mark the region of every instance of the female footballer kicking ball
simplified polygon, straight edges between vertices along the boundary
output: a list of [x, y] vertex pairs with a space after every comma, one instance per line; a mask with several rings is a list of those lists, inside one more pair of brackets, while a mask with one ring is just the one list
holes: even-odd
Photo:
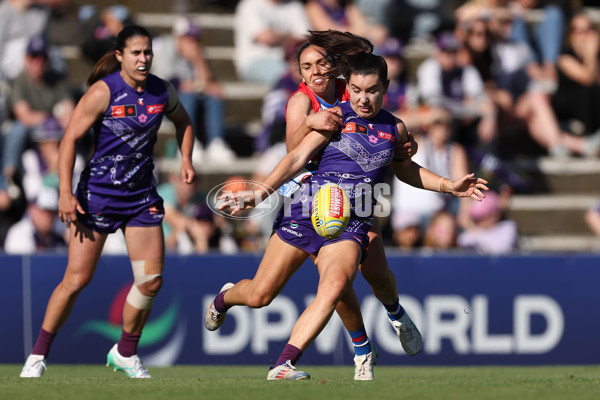
[[[298, 91], [291, 96], [288, 102], [286, 112], [286, 126], [287, 148], [291, 152], [310, 131], [337, 129], [342, 122], [334, 112], [318, 112], [322, 110], [330, 110], [340, 101], [349, 99], [345, 81], [335, 78], [343, 73], [341, 69], [351, 55], [359, 52], [372, 53], [373, 46], [367, 39], [350, 34], [349, 32], [329, 31], [312, 31], [307, 35], [308, 41], [298, 52], [298, 63], [303, 80]], [[396, 332], [403, 348], [408, 355], [413, 356], [421, 352], [422, 346], [421, 334], [399, 302], [395, 276], [389, 267], [385, 255], [379, 220], [375, 217], [369, 233], [368, 258], [360, 264], [359, 269], [370, 286], [375, 296], [384, 306], [387, 312], [388, 319]], [[401, 159], [409, 158], [416, 153], [418, 147], [409, 133], [409, 138], [396, 153], [395, 157]], [[339, 303], [338, 313], [345, 304]]]
[[[165, 252], [162, 221], [164, 215], [163, 202], [157, 193], [153, 172], [153, 152], [158, 130], [164, 115], [174, 122], [182, 156], [181, 179], [190, 185], [195, 177], [191, 159], [194, 136], [191, 122], [171, 85], [150, 73], [153, 57], [151, 37], [147, 30], [138, 26], [128, 26], [119, 33], [116, 40], [116, 50], [98, 61], [88, 81], [90, 87], [76, 106], [60, 145], [59, 158], [59, 178], [60, 182], [59, 217], [70, 228], [69, 257], [64, 277], [50, 297], [40, 332], [31, 354], [27, 359], [20, 376], [26, 378], [41, 377], [46, 367], [46, 362], [52, 342], [69, 315], [79, 294], [92, 279], [107, 236], [118, 229], [123, 230], [133, 270], [134, 282], [123, 307], [123, 328], [121, 338], [107, 354], [107, 366], [123, 371], [131, 378], [151, 378], [137, 354], [137, 345], [156, 296], [161, 286]], [[76, 143], [91, 127], [95, 131], [95, 151], [82, 174], [74, 194], [71, 186]]]
[[[344, 79], [330, 79], [326, 73], [331, 71], [325, 49], [308, 42], [297, 49], [297, 58], [299, 69], [304, 81], [292, 98], [286, 109], [288, 137], [288, 143], [304, 136], [307, 132], [292, 135], [296, 129], [303, 130], [300, 126], [304, 120], [315, 116], [320, 121], [317, 129], [336, 130], [341, 121], [335, 113], [324, 112], [313, 114], [321, 109], [330, 109], [347, 93]], [[232, 305], [246, 305], [254, 308], [266, 306], [279, 294], [291, 276], [307, 258], [309, 254], [296, 255], [292, 253], [275, 252], [279, 256], [276, 260], [267, 258], [261, 263], [254, 280], [243, 280], [235, 285], [227, 284], [208, 309], [205, 318], [205, 325], [210, 330], [216, 330], [222, 323], [227, 309]], [[353, 290], [348, 290], [341, 299], [336, 309], [352, 340], [355, 352], [355, 380], [370, 380], [374, 379], [373, 366], [376, 355], [363, 323], [359, 302]], [[379, 291], [388, 301], [390, 312], [396, 316], [396, 329], [408, 354], [415, 355], [421, 351], [422, 342], [420, 333], [399, 304], [394, 278], [384, 259], [384, 268], [366, 269], [380, 278]], [[322, 37], [322, 42], [339, 52], [372, 51], [372, 44], [364, 39], [351, 34], [328, 30], [324, 36], [315, 31], [309, 37], [312, 41]], [[411, 142], [400, 149], [398, 157], [410, 158]], [[379, 237], [381, 252], [384, 246]], [[336, 58], [348, 56], [340, 54]], [[296, 192], [287, 195], [300, 195]]]
[[[418, 188], [449, 193], [459, 197], [471, 197], [480, 201], [484, 196], [486, 181], [468, 174], [455, 181], [440, 176], [407, 159], [395, 158], [396, 150], [408, 139], [405, 126], [400, 120], [381, 108], [387, 87], [387, 66], [383, 58], [372, 54], [362, 53], [349, 58], [345, 74], [350, 100], [339, 105], [342, 125], [342, 129], [333, 134], [314, 131], [309, 133], [274, 169], [264, 182], [265, 187], [277, 188], [297, 173], [319, 152], [321, 157], [316, 171], [307, 179], [308, 188], [334, 183], [348, 189], [366, 185], [373, 187], [384, 181], [389, 165], [399, 179]], [[319, 282], [316, 296], [296, 322], [288, 343], [267, 376], [268, 380], [287, 379], [308, 379], [310, 374], [295, 369], [295, 365], [303, 353], [326, 325], [341, 297], [350, 290], [360, 262], [367, 256], [368, 233], [373, 221], [371, 216], [359, 216], [355, 211], [355, 203], [369, 201], [375, 204], [375, 199], [357, 198], [357, 191], [345, 190], [351, 194], [352, 210], [349, 225], [336, 239], [327, 239], [318, 235], [313, 228], [309, 215], [303, 212], [303, 203], [291, 203], [281, 210], [274, 224], [275, 233], [267, 246], [261, 266], [268, 259], [276, 259], [278, 253], [295, 250], [298, 255], [311, 255], [319, 272]], [[233, 214], [255, 207], [255, 199], [266, 199], [275, 189], [260, 188], [251, 195], [241, 193], [229, 195], [220, 208]], [[252, 285], [256, 278], [245, 285]]]

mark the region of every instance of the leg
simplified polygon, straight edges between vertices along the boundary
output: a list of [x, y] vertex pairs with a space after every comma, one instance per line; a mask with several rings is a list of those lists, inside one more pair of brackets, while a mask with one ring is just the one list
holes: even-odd
[[390, 269], [385, 256], [383, 241], [381, 235], [380, 226], [376, 218], [372, 228], [369, 232], [369, 236], [370, 240], [368, 250], [368, 258], [360, 265], [360, 270], [363, 276], [371, 286], [373, 293], [384, 306], [386, 308], [390, 322], [398, 334], [401, 344], [406, 353], [412, 356], [418, 354], [422, 348], [422, 338], [420, 333], [412, 321], [399, 302], [395, 276]]
[[396, 302], [398, 298], [398, 294], [395, 277], [388, 265], [385, 255], [384, 248], [379, 221], [375, 217], [374, 223], [369, 233], [368, 257], [360, 266], [360, 270], [363, 276], [370, 286], [375, 297], [384, 305], [390, 305]]
[[25, 364], [20, 376], [25, 378], [36, 377], [41, 377], [46, 368], [45, 360], [48, 356], [52, 342], [57, 333], [68, 318], [78, 296], [84, 288], [91, 281], [107, 235], [94, 232], [78, 223], [71, 224], [68, 260], [67, 267], [63, 279], [55, 289], [48, 302], [41, 330], [32, 351]]
[[207, 136], [206, 140], [209, 145], [214, 139], [219, 138], [224, 139], [224, 100], [218, 97], [204, 94], [203, 96], [204, 112], [204, 117]]
[[353, 241], [343, 241], [323, 247], [320, 251], [316, 263], [320, 276], [316, 297], [298, 319], [292, 331], [289, 343], [303, 351], [311, 344], [325, 326], [343, 295], [351, 286], [356, 274], [361, 254], [361, 248]]
[[42, 326], [45, 331], [56, 334], [68, 318], [78, 296], [81, 292], [91, 281], [97, 265], [107, 235], [94, 232], [79, 223], [71, 224], [68, 254], [68, 262], [64, 277], [52, 294], [48, 303]]
[[222, 325], [227, 311], [231, 306], [240, 305], [245, 305], [252, 308], [260, 308], [268, 305], [283, 289], [290, 278], [298, 269], [308, 257], [307, 253], [285, 242], [275, 234], [269, 240], [262, 260], [253, 279], [244, 279], [228, 289], [225, 285], [221, 292], [209, 306], [205, 314], [205, 327], [213, 332]]
[[309, 375], [302, 371], [296, 371], [294, 365], [298, 360], [303, 352], [314, 340], [326, 325], [344, 293], [349, 290], [356, 275], [362, 251], [356, 242], [346, 240], [322, 247], [315, 261], [320, 277], [316, 297], [300, 316], [293, 328], [290, 339], [275, 365], [269, 372], [267, 380], [288, 379], [296, 380], [303, 379], [309, 379]]
[[20, 158], [26, 148], [29, 129], [24, 125], [18, 121], [15, 121], [7, 134], [4, 138], [4, 145], [2, 150], [3, 170], [4, 176], [9, 179], [13, 179], [21, 163]]
[[137, 354], [137, 346], [141, 336], [142, 330], [151, 312], [153, 302], [162, 285], [162, 274], [164, 266], [164, 258], [165, 252], [162, 225], [145, 227], [127, 226], [124, 230], [126, 245], [133, 269], [134, 281], [123, 308], [123, 330], [119, 342], [113, 346], [107, 356], [107, 366], [113, 367], [115, 371], [123, 371], [131, 378], [152, 378], [143, 366]]

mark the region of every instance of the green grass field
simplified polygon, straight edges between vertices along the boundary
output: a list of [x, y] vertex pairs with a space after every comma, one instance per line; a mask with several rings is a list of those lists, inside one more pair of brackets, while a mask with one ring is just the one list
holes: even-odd
[[446, 400], [485, 399], [507, 399], [516, 400], [533, 399], [554, 400], [577, 399], [600, 399], [600, 366], [495, 367], [375, 367], [376, 380], [372, 382], [353, 382], [353, 367], [302, 367], [312, 375], [311, 381], [285, 382], [266, 382], [266, 367], [244, 366], [179, 366], [167, 368], [148, 368], [154, 379], [148, 380], [132, 380], [103, 366], [77, 365], [51, 365], [42, 379], [22, 379], [18, 377], [22, 365], [5, 365], [0, 365], [0, 399], [86, 400], [91, 399], [129, 399], [156, 400], [179, 399], [229, 399], [260, 400], [277, 398], [286, 400], [299, 399], [321, 400], [348, 399], [380, 400], [395, 399], [442, 399]]

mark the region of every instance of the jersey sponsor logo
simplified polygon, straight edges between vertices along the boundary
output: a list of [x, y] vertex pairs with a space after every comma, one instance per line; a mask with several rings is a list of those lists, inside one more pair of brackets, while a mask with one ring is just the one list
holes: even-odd
[[128, 96], [128, 93], [124, 93], [120, 95], [113, 100], [115, 102], [117, 102]]
[[162, 210], [157, 207], [158, 206], [152, 205], [154, 206], [150, 206], [149, 211], [149, 213], [153, 215], [153, 214], [157, 214], [162, 213]]
[[150, 105], [146, 106], [147, 113], [150, 114], [155, 114], [159, 113], [164, 112], [165, 108], [165, 104], [157, 104], [153, 105]]
[[384, 132], [380, 131], [377, 131], [378, 135], [378, 137], [383, 139], [388, 140], [392, 142], [395, 142], [395, 136], [389, 133]]
[[281, 230], [289, 233], [297, 237], [302, 237], [303, 235], [303, 234], [294, 230], [288, 228], [282, 225]]
[[112, 112], [112, 117], [116, 118], [120, 118], [136, 116], [137, 114], [136, 106], [134, 105], [120, 105], [118, 106], [112, 106], [111, 110]]
[[137, 102], [138, 104], [143, 106], [144, 104], [144, 99], [142, 98], [138, 98]]
[[347, 123], [344, 127], [342, 131], [342, 133], [348, 133], [353, 132], [351, 133], [367, 134], [367, 128], [366, 126], [355, 123], [351, 122], [353, 123]]
[[135, 105], [125, 105], [125, 116], [129, 117], [138, 115], [137, 114], [137, 110]]

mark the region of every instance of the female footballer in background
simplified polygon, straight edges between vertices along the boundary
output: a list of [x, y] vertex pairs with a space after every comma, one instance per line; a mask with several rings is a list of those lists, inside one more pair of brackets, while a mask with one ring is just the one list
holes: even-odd
[[[63, 278], [50, 297], [39, 336], [19, 376], [26, 378], [41, 377], [45, 369], [51, 343], [69, 315], [79, 294], [92, 279], [107, 236], [118, 229], [123, 230], [133, 270], [134, 282], [123, 308], [123, 328], [121, 338], [107, 354], [107, 365], [124, 372], [131, 378], [151, 378], [137, 355], [137, 345], [156, 296], [161, 286], [165, 252], [162, 224], [164, 213], [162, 200], [157, 193], [153, 172], [153, 152], [159, 127], [165, 114], [175, 124], [176, 134], [182, 155], [181, 179], [190, 185], [196, 176], [191, 159], [194, 138], [191, 121], [170, 84], [149, 73], [153, 58], [151, 38], [146, 29], [138, 26], [130, 26], [123, 29], [116, 38], [116, 49], [99, 60], [88, 80], [89, 88], [76, 106], [60, 145], [59, 162], [60, 195], [59, 200], [59, 218], [70, 227], [68, 264]], [[71, 188], [76, 143], [91, 128], [95, 131], [95, 151], [81, 175], [75, 194]]]
[[[317, 153], [322, 152], [318, 167], [307, 182], [310, 188], [332, 182], [344, 187], [355, 187], [366, 184], [372, 187], [384, 181], [389, 165], [399, 179], [418, 188], [449, 193], [459, 197], [470, 197], [481, 201], [487, 181], [468, 174], [455, 181], [441, 177], [411, 161], [395, 158], [396, 152], [408, 138], [404, 124], [390, 113], [381, 109], [387, 86], [387, 65], [382, 57], [362, 52], [348, 59], [346, 77], [350, 100], [340, 104], [343, 129], [334, 134], [314, 131], [309, 133], [275, 168], [264, 182], [264, 187], [277, 188], [301, 170]], [[293, 253], [304, 260], [310, 254], [320, 275], [316, 296], [296, 322], [288, 343], [267, 376], [267, 380], [290, 379], [294, 380], [309, 379], [309, 373], [296, 370], [295, 365], [303, 353], [326, 325], [340, 299], [350, 290], [360, 262], [367, 256], [368, 232], [372, 224], [372, 217], [359, 217], [354, 210], [355, 196], [351, 196], [352, 212], [347, 229], [334, 239], [326, 239], [315, 233], [309, 216], [303, 213], [303, 205], [298, 202], [289, 204], [285, 211], [281, 211], [274, 224], [275, 233], [268, 245], [254, 280], [245, 282], [249, 285], [258, 280], [263, 266], [276, 261], [280, 254]], [[266, 199], [273, 189], [258, 189], [251, 195], [240, 193], [230, 198], [221, 206], [221, 210], [230, 210], [232, 214], [255, 207], [255, 199]], [[370, 199], [371, 205], [375, 205], [375, 199]], [[227, 307], [236, 304], [224, 302]]]

